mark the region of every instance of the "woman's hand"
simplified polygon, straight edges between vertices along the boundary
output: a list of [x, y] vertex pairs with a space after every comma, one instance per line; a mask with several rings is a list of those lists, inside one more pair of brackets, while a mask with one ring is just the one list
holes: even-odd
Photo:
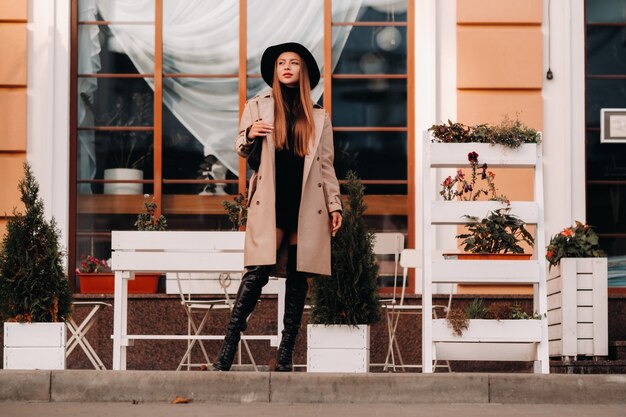
[[259, 137], [263, 137], [272, 132], [273, 126], [262, 121], [256, 121], [248, 130], [247, 139], [251, 140], [255, 139]]
[[340, 211], [334, 211], [330, 213], [330, 222], [331, 236], [334, 237], [340, 228], [342, 224], [342, 215]]

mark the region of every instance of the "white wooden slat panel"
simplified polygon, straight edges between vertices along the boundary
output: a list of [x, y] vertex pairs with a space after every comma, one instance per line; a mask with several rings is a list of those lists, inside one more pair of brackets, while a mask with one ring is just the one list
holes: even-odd
[[[557, 308], [553, 310], [549, 310], [548, 315], [548, 325], [560, 324], [562, 321], [562, 310], [561, 308]], [[550, 303], [550, 299], [548, 299], [548, 303]]]
[[607, 354], [598, 353], [594, 348], [594, 340], [590, 339], [577, 339], [577, 351], [579, 355], [598, 356], [606, 356]]
[[593, 280], [594, 280], [593, 274], [582, 273], [578, 272], [576, 277], [577, 283], [577, 289], [580, 290], [592, 290], [594, 286]]
[[20, 347], [14, 348], [8, 347], [4, 349], [4, 369], [31, 370], [64, 370], [66, 364], [65, 347]]
[[443, 143], [432, 143], [430, 146], [430, 166], [436, 168], [462, 168], [467, 167], [466, 172], [469, 168], [468, 153], [475, 152], [479, 154], [478, 158], [479, 164], [487, 163], [489, 167], [515, 166], [520, 167], [535, 167], [537, 153], [535, 144], [525, 144], [517, 149], [511, 149], [501, 146], [493, 146], [488, 144], [474, 143], [451, 144]]
[[550, 340], [549, 343], [549, 352], [550, 356], [559, 356], [562, 350], [562, 341], [560, 340]]
[[[547, 281], [547, 295], [558, 294], [561, 292], [561, 277], [559, 274], [559, 276], [551, 278]], [[549, 304], [548, 306], [549, 310], [551, 308]]]
[[577, 329], [577, 338], [580, 339], [593, 339], [594, 336], [593, 331], [593, 324], [591, 323], [577, 323], [576, 327]]
[[575, 258], [576, 260], [576, 269], [578, 274], [593, 274], [594, 270], [594, 258]]
[[583, 291], [577, 291], [576, 295], [577, 303], [576, 305], [581, 306], [592, 306], [593, 304], [593, 292], [591, 291], [581, 290]]
[[128, 270], [138, 272], [175, 272], [200, 271], [241, 272], [244, 267], [244, 256], [243, 252], [236, 252], [202, 253], [204, 254], [189, 253], [164, 252], [154, 257], [154, 253], [146, 252], [133, 252], [115, 251], [112, 255], [112, 270], [117, 271], [121, 271]]
[[494, 283], [508, 284], [535, 283], [539, 281], [540, 273], [539, 269], [540, 265], [537, 260], [513, 261], [449, 260], [437, 261], [432, 263], [432, 282], [443, 283], [481, 283], [485, 284]]
[[436, 343], [435, 348], [435, 358], [438, 360], [467, 360], [478, 361], [482, 360], [497, 361], [532, 361], [536, 360], [537, 347], [535, 343]]
[[196, 232], [156, 231], [112, 231], [112, 248], [114, 251], [127, 250], [156, 250], [179, 251], [200, 251], [223, 250], [243, 250], [245, 237], [245, 232], [232, 231], [228, 232], [224, 231], [200, 231]]
[[548, 309], [551, 310], [557, 309], [562, 307], [562, 298], [561, 293], [557, 293], [549, 295], [548, 294], [547, 301], [548, 305]]
[[[481, 219], [487, 216], [491, 211], [507, 207], [506, 205], [496, 201], [477, 201], [473, 202], [459, 201], [433, 201], [431, 204], [432, 224], [466, 224], [468, 220], [465, 215], [473, 216]], [[538, 218], [538, 208], [535, 202], [521, 201], [515, 201], [511, 203], [511, 213], [519, 217], [529, 224], [537, 224]]]
[[591, 323], [593, 322], [594, 314], [594, 308], [589, 306], [590, 307], [577, 307], [577, 322], [582, 323]]
[[537, 342], [541, 341], [541, 320], [470, 320], [468, 329], [463, 330], [462, 336], [460, 337], [452, 333], [446, 319], [437, 319], [432, 320], [433, 326], [433, 342], [492, 342], [496, 343], [503, 342], [512, 342], [516, 343], [533, 342]]
[[12, 323], [6, 322], [4, 325], [4, 347], [64, 347], [66, 342], [66, 328], [65, 323]]
[[548, 326], [549, 332], [549, 340], [561, 340], [562, 330], [563, 327], [562, 324], [553, 324], [555, 325], [550, 325]]
[[608, 356], [608, 262], [608, 258], [593, 258], [592, 262], [593, 266], [593, 296], [594, 314], [593, 318], [594, 328], [593, 353], [597, 356]]

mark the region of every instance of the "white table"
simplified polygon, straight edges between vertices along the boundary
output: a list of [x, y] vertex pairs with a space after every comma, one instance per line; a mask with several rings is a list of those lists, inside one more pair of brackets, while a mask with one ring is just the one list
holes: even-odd
[[[134, 274], [141, 272], [241, 272], [243, 268], [243, 254], [244, 232], [221, 232], [127, 231], [112, 231], [112, 269], [115, 274], [113, 342], [113, 370], [126, 370], [126, 348], [132, 345], [134, 340], [221, 340], [225, 335], [168, 335], [128, 334], [127, 328], [128, 312], [128, 280], [134, 279]], [[277, 333], [269, 335], [244, 335], [243, 339], [268, 340], [272, 346], [278, 346], [283, 325], [282, 317], [284, 309], [284, 280], [272, 280], [264, 289], [264, 293], [278, 294], [277, 323]]]

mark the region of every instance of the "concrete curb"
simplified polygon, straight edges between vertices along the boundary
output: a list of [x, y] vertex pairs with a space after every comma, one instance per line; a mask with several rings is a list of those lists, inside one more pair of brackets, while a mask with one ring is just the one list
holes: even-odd
[[626, 375], [590, 375], [470, 374], [329, 374], [246, 372], [105, 371], [83, 370], [47, 371], [14, 371], [0, 370], [0, 401], [89, 402], [169, 402], [177, 396], [191, 398], [194, 402], [233, 403], [381, 403], [428, 404], [475, 403], [532, 404], [626, 404]]

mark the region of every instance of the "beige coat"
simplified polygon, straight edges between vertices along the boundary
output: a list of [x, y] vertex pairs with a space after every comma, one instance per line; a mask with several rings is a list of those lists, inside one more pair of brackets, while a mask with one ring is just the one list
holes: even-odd
[[[301, 201], [298, 220], [298, 229], [297, 270], [314, 274], [331, 275], [330, 222], [330, 212], [342, 209], [339, 187], [333, 164], [334, 154], [332, 127], [328, 116], [325, 110], [316, 106], [314, 110], [315, 138], [305, 158]], [[286, 244], [281, 248], [277, 260], [276, 245], [275, 191], [275, 151], [273, 135], [269, 134], [266, 138], [256, 138], [263, 141], [260, 166], [258, 172], [254, 172], [250, 180], [248, 195], [248, 216], [245, 241], [244, 262], [246, 266], [261, 265], [276, 265], [273, 275], [285, 277], [286, 255]], [[250, 150], [250, 143], [246, 137], [246, 131], [258, 117], [268, 124], [274, 123], [274, 99], [269, 92], [250, 99], [246, 104], [241, 118], [238, 135], [235, 142], [235, 148], [239, 155], [246, 157]]]

